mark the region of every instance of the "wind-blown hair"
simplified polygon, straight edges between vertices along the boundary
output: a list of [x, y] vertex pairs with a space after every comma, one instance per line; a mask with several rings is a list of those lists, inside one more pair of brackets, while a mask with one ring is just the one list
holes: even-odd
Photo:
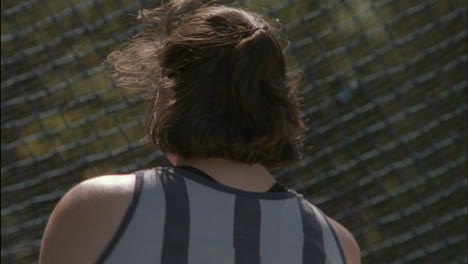
[[119, 85], [133, 91], [140, 92], [150, 104], [146, 122], [146, 134], [160, 150], [187, 158], [221, 158], [249, 164], [259, 163], [270, 168], [300, 160], [298, 141], [305, 129], [301, 120], [295, 82], [289, 74], [287, 63], [277, 36], [277, 29], [272, 27], [274, 23], [257, 14], [240, 9], [214, 4], [206, 4], [191, 0], [171, 1], [159, 8], [140, 11], [138, 17], [143, 29], [120, 48], [110, 54], [107, 61], [110, 70]]

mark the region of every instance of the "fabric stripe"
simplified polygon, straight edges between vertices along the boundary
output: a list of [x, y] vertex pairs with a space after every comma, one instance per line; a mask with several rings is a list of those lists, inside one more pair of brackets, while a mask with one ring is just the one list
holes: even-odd
[[136, 204], [133, 216], [129, 221], [127, 227], [123, 233], [121, 238], [105, 262], [110, 264], [123, 263], [134, 263], [137, 258], [140, 263], [154, 263], [154, 260], [159, 260], [161, 256], [162, 239], [161, 235], [163, 231], [165, 207], [165, 200], [161, 184], [158, 175], [156, 175], [154, 170], [144, 171], [141, 183], [141, 190], [139, 200]]
[[323, 241], [325, 249], [326, 257], [326, 264], [344, 264], [343, 260], [342, 255], [338, 247], [337, 241], [334, 236], [332, 231], [325, 218], [324, 214], [314, 206], [312, 206], [322, 229]]
[[313, 206], [300, 196], [299, 195], [298, 200], [301, 206], [301, 211], [302, 225], [304, 236], [304, 242], [302, 254], [303, 258], [303, 264], [324, 264], [326, 258], [324, 250], [323, 242], [323, 236], [320, 224], [315, 213]]
[[161, 260], [161, 264], [188, 264], [188, 258], [189, 237], [190, 229], [189, 203], [185, 180], [182, 176], [172, 174], [163, 170], [161, 176], [161, 180], [164, 188], [164, 192], [166, 203], [166, 210], [163, 240], [163, 244]]
[[186, 183], [190, 204], [190, 240], [188, 253], [189, 257], [189, 264], [214, 263], [232, 264], [234, 260], [233, 233], [234, 219], [234, 208], [235, 196], [230, 194], [224, 194], [186, 178]]
[[260, 222], [261, 218], [260, 213], [260, 204], [258, 199], [247, 198], [247, 197], [236, 196], [235, 202], [234, 223], [234, 234], [235, 264], [260, 263], [260, 255], [259, 251], [260, 237]]
[[335, 231], [330, 222], [326, 217], [325, 219], [333, 235], [334, 239], [335, 240], [340, 253], [341, 259], [342, 259], [344, 264], [346, 264], [348, 263], [346, 258], [345, 257], [343, 249], [341, 244], [339, 240]]
[[260, 200], [261, 212], [261, 228], [260, 253], [262, 264], [302, 264], [302, 248], [304, 237], [301, 223], [302, 223], [300, 208], [297, 199], [282, 200], [284, 201], [266, 200]]

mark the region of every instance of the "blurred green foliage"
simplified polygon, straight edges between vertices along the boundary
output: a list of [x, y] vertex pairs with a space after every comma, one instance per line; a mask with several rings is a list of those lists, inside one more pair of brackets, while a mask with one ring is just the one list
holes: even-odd
[[[291, 42], [286, 51], [300, 68], [303, 76], [300, 91], [303, 98], [304, 114], [310, 129], [305, 139], [304, 161], [295, 166], [275, 171], [280, 180], [308, 197], [325, 211], [353, 231], [362, 248], [364, 263], [462, 263], [466, 258], [466, 168], [467, 52], [466, 1], [396, 0], [362, 1], [252, 0], [240, 3], [245, 7], [280, 19], [284, 33]], [[1, 78], [2, 114], [2, 168], [1, 179], [2, 263], [30, 263], [36, 261], [41, 237], [47, 218], [57, 201], [73, 184], [96, 175], [129, 171], [166, 163], [150, 144], [143, 141], [142, 115], [143, 107], [139, 98], [131, 97], [115, 86], [101, 65], [107, 54], [120, 43], [135, 32], [134, 14], [143, 6], [156, 6], [155, 2], [122, 0], [34, 0], [24, 1], [2, 0], [1, 44], [2, 48]]]

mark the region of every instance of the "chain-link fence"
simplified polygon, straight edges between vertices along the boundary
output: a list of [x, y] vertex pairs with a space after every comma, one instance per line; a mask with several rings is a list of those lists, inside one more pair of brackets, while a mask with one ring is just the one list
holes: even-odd
[[[304, 112], [310, 129], [305, 139], [304, 160], [297, 165], [275, 171], [281, 182], [300, 192], [351, 230], [362, 247], [363, 263], [467, 263], [467, 181], [466, 177], [467, 145], [467, 53], [466, 2], [459, 0], [324, 0], [247, 0], [236, 4], [279, 18], [283, 24], [284, 33], [291, 41], [287, 51], [303, 69], [304, 80], [300, 88], [304, 101]], [[32, 263], [37, 261], [41, 236], [50, 213], [60, 197], [75, 184], [84, 179], [102, 174], [127, 172], [165, 164], [162, 154], [143, 141], [141, 100], [127, 95], [115, 86], [103, 70], [102, 61], [113, 48], [136, 31], [133, 15], [140, 6], [156, 6], [153, 1], [118, 0], [1, 0], [1, 224], [1, 263]]]

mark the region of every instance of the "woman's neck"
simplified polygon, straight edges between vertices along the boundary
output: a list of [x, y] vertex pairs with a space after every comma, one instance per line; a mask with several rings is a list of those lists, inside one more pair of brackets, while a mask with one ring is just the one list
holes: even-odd
[[185, 159], [178, 157], [174, 158], [170, 158], [172, 164], [178, 166], [190, 166], [201, 170], [213, 178], [220, 183], [227, 186], [245, 191], [258, 192], [267, 192], [276, 181], [267, 169], [263, 166], [259, 164], [255, 164], [251, 165], [227, 160], [214, 158], [198, 159]]

